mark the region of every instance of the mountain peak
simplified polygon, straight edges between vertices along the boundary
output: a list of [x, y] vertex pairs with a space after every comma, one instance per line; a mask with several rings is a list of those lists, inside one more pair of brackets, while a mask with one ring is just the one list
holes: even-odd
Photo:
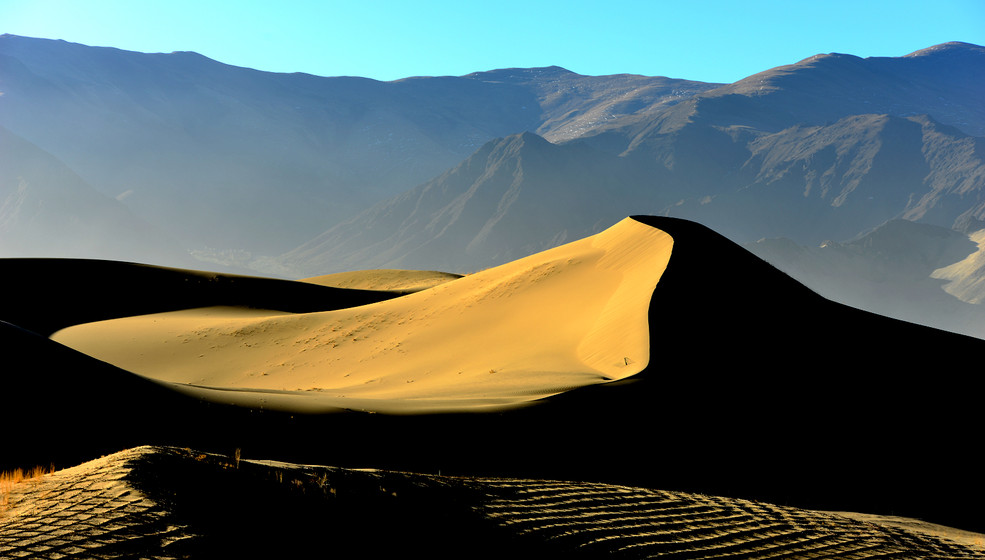
[[906, 55], [904, 57], [914, 57], [943, 54], [948, 53], [964, 52], [985, 53], [985, 47], [975, 44], [957, 41], [952, 41], [922, 49]]
[[500, 139], [496, 141], [497, 145], [508, 150], [524, 150], [522, 151], [533, 150], [536, 152], [552, 145], [549, 141], [533, 132], [525, 131], [520, 133], [514, 134]]
[[[518, 147], [537, 145], [548, 145], [552, 143], [534, 132], [526, 131], [493, 139], [488, 141], [486, 147]], [[483, 151], [479, 150], [478, 152], [474, 153], [469, 157], [475, 157]]]
[[547, 140], [540, 136], [535, 133], [528, 131], [524, 131], [515, 135], [519, 139], [525, 142], [549, 143]]

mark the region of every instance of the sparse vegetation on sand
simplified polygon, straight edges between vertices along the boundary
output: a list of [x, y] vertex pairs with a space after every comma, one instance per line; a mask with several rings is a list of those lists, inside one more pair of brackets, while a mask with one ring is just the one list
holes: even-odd
[[54, 464], [47, 467], [35, 466], [26, 470], [18, 468], [11, 471], [6, 471], [0, 472], [0, 514], [13, 506], [14, 501], [12, 497], [16, 485], [26, 483], [30, 484], [39, 482], [44, 475], [55, 471]]
[[18, 468], [11, 471], [0, 472], [0, 492], [8, 492], [12, 489], [13, 485], [25, 482], [38, 481], [43, 475], [54, 472], [54, 464], [47, 467], [36, 466], [26, 470]]

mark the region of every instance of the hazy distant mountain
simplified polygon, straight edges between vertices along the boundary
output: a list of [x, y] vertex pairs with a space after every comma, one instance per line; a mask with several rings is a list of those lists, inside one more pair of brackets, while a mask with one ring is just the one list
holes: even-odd
[[[985, 90], [985, 47], [950, 42], [903, 57], [863, 59], [847, 55], [823, 55], [755, 75], [739, 82], [607, 121], [552, 151], [579, 150], [577, 169], [559, 162], [553, 174], [519, 174], [509, 180], [515, 191], [534, 192], [560, 188], [550, 185], [572, 180], [571, 192], [591, 192], [595, 196], [563, 196], [564, 206], [549, 203], [535, 208], [544, 224], [512, 247], [543, 247], [578, 225], [613, 220], [608, 209], [618, 201], [637, 205], [639, 211], [680, 216], [704, 223], [740, 242], [782, 236], [807, 244], [850, 238], [897, 216], [972, 230], [985, 215], [980, 192], [985, 188], [984, 141], [945, 124], [949, 123], [972, 132], [985, 130], [985, 105], [976, 93]], [[394, 261], [410, 266], [434, 264], [425, 247], [449, 261], [448, 247], [433, 240], [451, 230], [435, 227], [437, 216], [467, 195], [471, 200], [469, 225], [455, 231], [456, 244], [469, 246], [456, 270], [508, 259], [501, 247], [488, 245], [485, 253], [471, 241], [491, 220], [503, 224], [503, 214], [534, 211], [526, 199], [503, 207], [498, 196], [488, 195], [493, 204], [481, 206], [474, 193], [490, 189], [489, 174], [467, 174], [466, 169], [518, 169], [524, 153], [518, 149], [502, 154], [483, 148], [457, 169], [335, 228], [287, 257], [294, 265], [308, 257], [314, 267], [342, 268]], [[386, 235], [367, 236], [366, 231], [380, 224], [382, 214], [393, 224]], [[415, 193], [427, 193], [428, 204], [411, 204]], [[321, 246], [325, 254], [318, 258], [314, 246]]]
[[[891, 219], [902, 217], [951, 228], [975, 229], [985, 215], [985, 139], [971, 137], [924, 116], [906, 117], [867, 114], [848, 116], [826, 126], [797, 125], [774, 133], [731, 129], [733, 144], [723, 148], [718, 167], [709, 162], [703, 177], [697, 172], [674, 173], [676, 178], [687, 183], [686, 193], [672, 210], [674, 214], [706, 223], [736, 240], [750, 241], [765, 237], [785, 236], [814, 246], [826, 240], [845, 240]], [[680, 156], [693, 156], [693, 150]]]
[[474, 73], [464, 77], [491, 83], [510, 84], [528, 89], [535, 94], [543, 115], [541, 125], [533, 131], [552, 142], [560, 142], [600, 133], [626, 120], [632, 120], [659, 112], [701, 92], [713, 90], [721, 85], [677, 79], [631, 75], [583, 76], [555, 66], [550, 68], [508, 69]]
[[960, 223], [973, 228], [985, 210], [980, 198], [985, 187], [985, 160], [978, 156], [984, 139], [970, 137], [923, 116], [906, 118], [883, 115], [859, 115], [844, 118], [828, 126], [796, 126], [773, 133], [749, 130], [727, 131], [703, 144], [686, 133], [669, 140], [696, 169], [703, 160], [704, 169], [684, 172], [651, 160], [595, 149], [592, 142], [551, 144], [530, 133], [491, 142], [453, 170], [342, 223], [285, 256], [285, 264], [308, 275], [354, 268], [379, 267], [437, 268], [462, 272], [497, 264], [597, 230], [638, 208], [657, 213], [685, 217], [704, 223], [742, 243], [766, 237], [787, 237], [814, 247], [824, 241], [849, 239], [888, 220], [904, 216], [950, 227]]
[[[758, 248], [780, 267], [827, 296], [873, 311], [981, 336], [985, 334], [985, 315], [942, 289], [943, 281], [930, 278], [934, 270], [965, 258], [974, 246], [963, 233], [950, 232], [957, 248], [935, 257], [934, 265], [911, 266], [913, 260], [927, 255], [926, 229], [884, 226], [864, 239], [899, 238], [895, 251], [875, 257], [855, 242], [836, 252], [830, 240], [846, 240], [895, 219], [904, 218], [969, 233], [981, 228], [985, 212], [985, 139], [965, 133], [983, 130], [985, 105], [974, 93], [985, 90], [985, 48], [964, 44], [947, 44], [895, 59], [865, 59], [844, 55], [819, 56], [690, 97], [674, 105], [613, 119], [573, 140], [551, 145], [530, 133], [489, 143], [452, 171], [342, 223], [285, 256], [284, 263], [305, 274], [366, 267], [438, 268], [463, 272], [501, 263], [584, 234], [633, 210], [697, 220], [741, 243], [783, 236], [788, 244], [815, 247], [828, 240], [820, 261], [807, 248], [802, 262]], [[980, 273], [964, 271], [950, 290], [976, 302]], [[976, 271], [985, 267], [965, 264]]]
[[96, 191], [53, 156], [0, 126], [0, 254], [5, 256], [40, 257], [68, 257], [113, 258], [138, 262], [167, 263], [176, 266], [189, 266], [193, 261], [179, 244], [135, 216], [121, 203]]
[[792, 65], [775, 68], [688, 99], [654, 116], [631, 119], [587, 141], [631, 159], [655, 162], [671, 171], [681, 194], [680, 205], [667, 211], [675, 215], [705, 222], [741, 242], [779, 234], [809, 243], [850, 237], [896, 216], [947, 226], [964, 227], [983, 216], [976, 197], [983, 184], [983, 152], [978, 137], [985, 133], [985, 48], [963, 43], [947, 43], [898, 58], [862, 58], [837, 54], [815, 56]]
[[410, 78], [387, 83], [352, 77], [325, 78], [302, 74], [278, 74], [225, 65], [194, 53], [146, 54], [3, 34], [0, 43], [0, 124], [58, 157], [104, 194], [122, 199], [136, 214], [171, 232], [191, 248], [239, 249], [274, 255], [304, 242], [352, 213], [427, 180], [454, 166], [490, 139], [528, 130], [565, 138], [605, 125], [613, 118], [672, 103], [718, 84], [635, 76], [586, 77], [558, 68], [501, 70], [458, 77]]
[[981, 99], [981, 91], [985, 90], [985, 47], [952, 41], [900, 57], [879, 57], [861, 58], [846, 54], [823, 54], [808, 58], [794, 64], [773, 68], [691, 98], [665, 112], [657, 119], [628, 119], [622, 135], [629, 139], [626, 149], [635, 150], [662, 135], [688, 126], [705, 125], [720, 127], [741, 126], [772, 133], [796, 125], [825, 125], [849, 115], [864, 114], [887, 114], [897, 116], [928, 115], [936, 121], [956, 127], [970, 135], [985, 136], [985, 104]]
[[555, 145], [532, 133], [523, 133], [490, 142], [452, 170], [412, 190], [380, 204], [335, 227], [284, 256], [283, 262], [294, 275], [307, 276], [356, 268], [419, 268], [467, 272], [499, 264], [601, 231], [641, 207], [665, 206], [660, 191], [640, 187], [647, 175], [613, 155], [579, 144]]
[[[883, 315], [985, 339], [985, 307], [973, 304], [975, 296], [983, 295], [980, 286], [973, 285], [981, 270], [970, 263], [980, 258], [978, 245], [966, 235], [950, 229], [899, 219], [890, 221], [855, 239], [844, 243], [829, 242], [819, 246], [802, 246], [786, 238], [763, 239], [744, 246], [752, 252], [821, 295], [830, 299]], [[952, 281], [966, 285], [965, 298], [955, 297], [938, 271], [954, 266]], [[966, 263], [963, 269], [955, 263]]]

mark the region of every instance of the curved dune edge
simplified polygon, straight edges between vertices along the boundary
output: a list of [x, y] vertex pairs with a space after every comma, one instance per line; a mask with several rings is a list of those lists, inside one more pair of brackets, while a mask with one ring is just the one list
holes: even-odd
[[354, 409], [388, 413], [485, 410], [518, 406], [579, 387], [623, 379], [640, 372], [649, 364], [651, 347], [660, 343], [649, 339], [648, 316], [650, 298], [670, 259], [674, 241], [667, 233], [628, 217], [600, 234], [399, 298], [363, 306], [318, 313], [291, 314], [229, 308], [206, 308], [124, 318], [78, 325], [56, 332], [51, 339], [101, 360], [206, 399], [242, 405], [312, 412]]

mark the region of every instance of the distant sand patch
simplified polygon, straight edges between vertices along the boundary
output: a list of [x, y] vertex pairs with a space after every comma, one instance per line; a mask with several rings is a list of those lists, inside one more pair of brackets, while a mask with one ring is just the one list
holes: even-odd
[[303, 279], [299, 281], [325, 286], [352, 289], [380, 290], [414, 292], [433, 287], [462, 277], [462, 275], [436, 271], [425, 271], [389, 269], [342, 272]]
[[369, 305], [326, 312], [300, 314], [208, 308], [124, 318], [73, 326], [53, 334], [53, 340], [117, 366], [209, 398], [253, 406], [312, 411], [348, 408], [383, 412], [418, 412], [516, 406], [575, 388], [626, 378], [643, 370], [650, 361], [651, 346], [659, 350], [660, 343], [649, 339], [648, 318], [650, 297], [669, 261], [674, 241], [667, 233], [628, 218], [600, 234], [402, 297]]
[[985, 230], [980, 230], [969, 235], [970, 240], [978, 244], [978, 250], [960, 261], [933, 271], [930, 278], [945, 280], [948, 282], [942, 287], [946, 292], [966, 303], [979, 304], [985, 301]]

